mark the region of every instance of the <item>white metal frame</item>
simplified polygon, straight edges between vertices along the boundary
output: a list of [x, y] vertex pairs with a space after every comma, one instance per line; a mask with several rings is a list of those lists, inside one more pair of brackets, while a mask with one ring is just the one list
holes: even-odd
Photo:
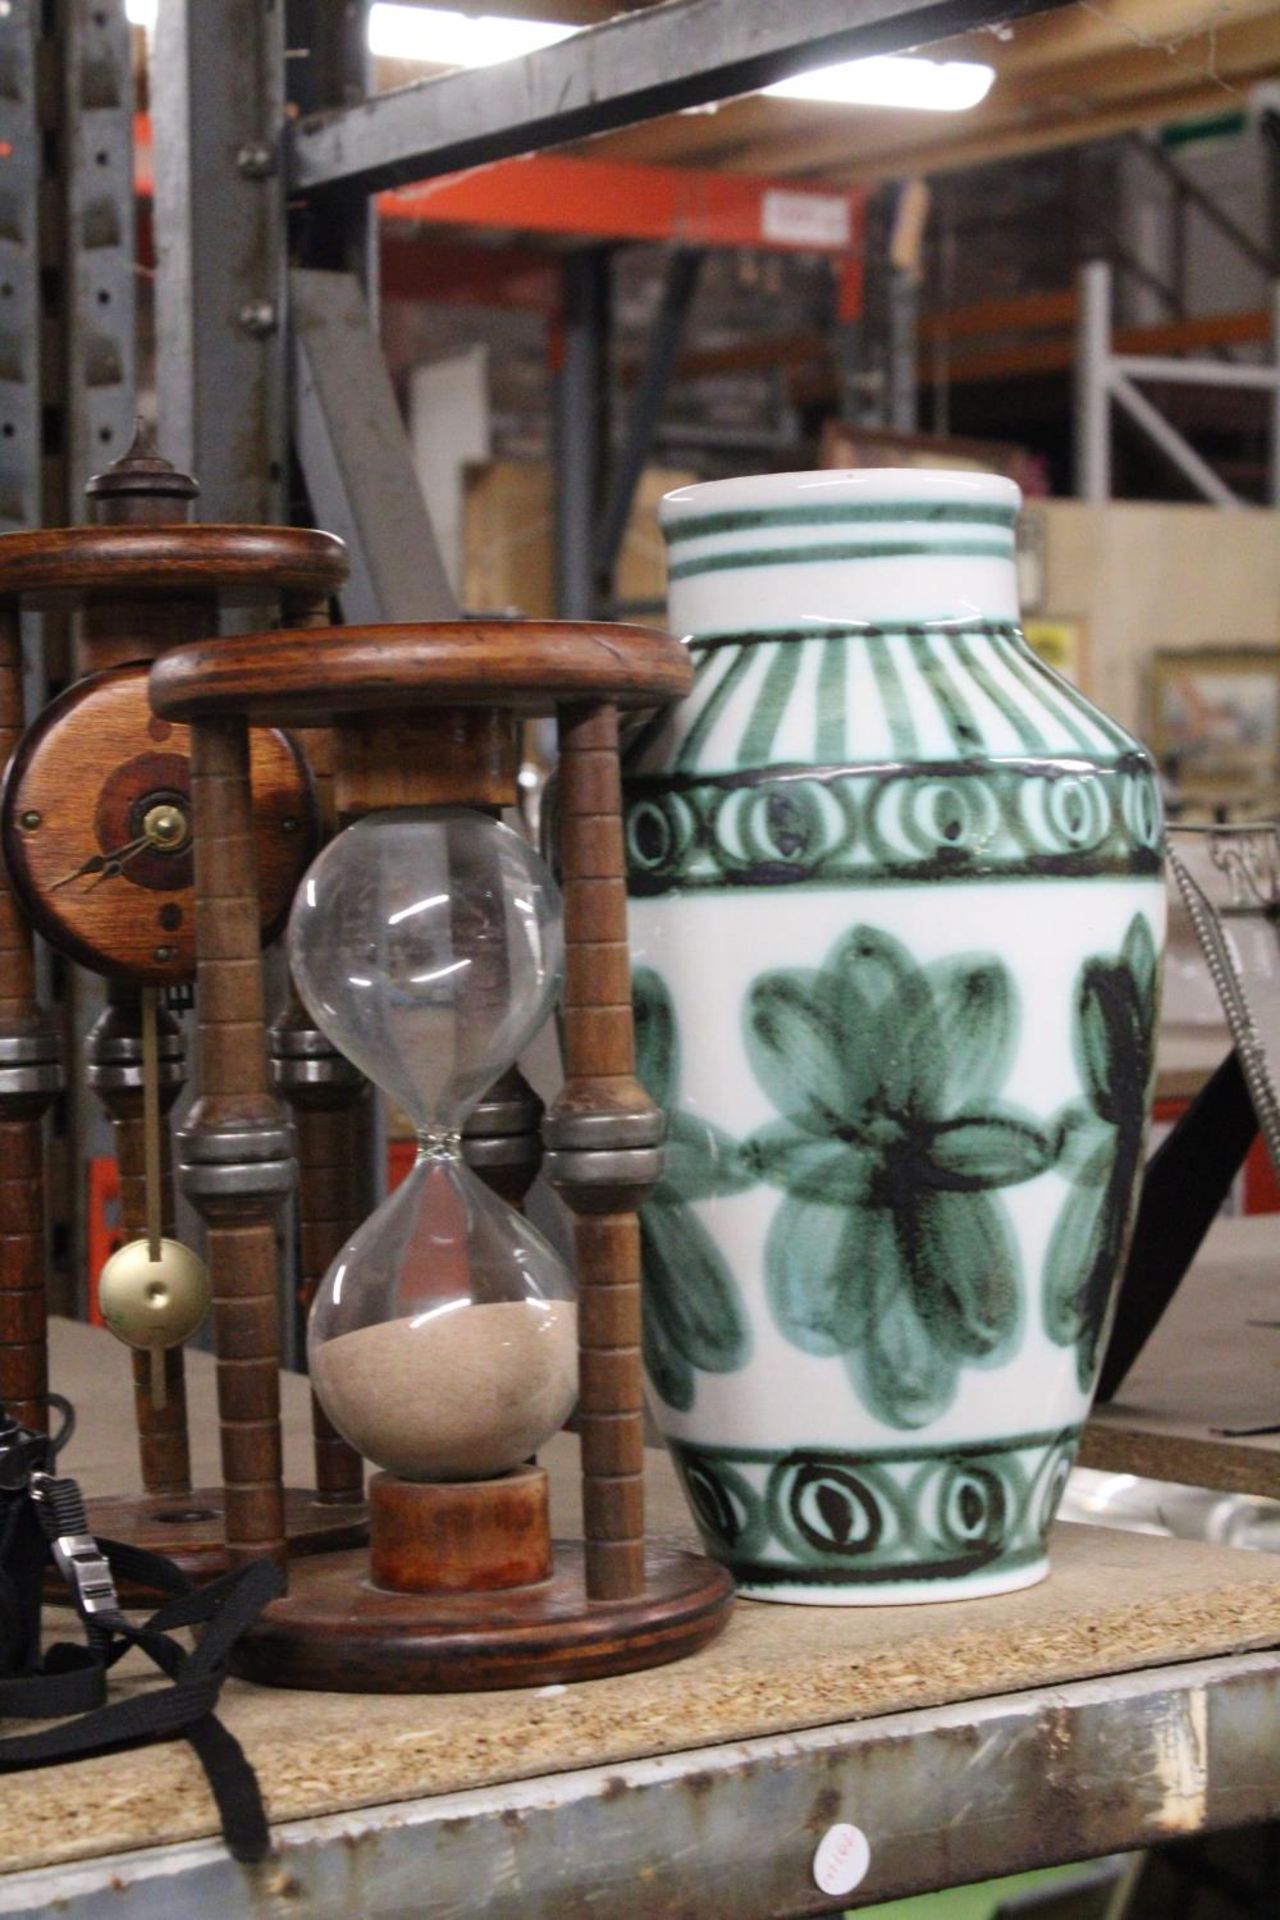
[[1099, 505], [1111, 497], [1111, 403], [1124, 410], [1208, 502], [1233, 509], [1249, 504], [1222, 479], [1135, 383], [1148, 380], [1258, 391], [1268, 398], [1269, 448], [1268, 501], [1280, 508], [1280, 281], [1271, 286], [1272, 361], [1264, 365], [1115, 353], [1112, 335], [1112, 269], [1106, 261], [1094, 261], [1082, 269], [1077, 340], [1077, 493], [1085, 500]]

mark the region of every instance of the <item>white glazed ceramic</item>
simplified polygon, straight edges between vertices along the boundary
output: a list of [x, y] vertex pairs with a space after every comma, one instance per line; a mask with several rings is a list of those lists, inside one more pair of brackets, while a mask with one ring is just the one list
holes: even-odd
[[672, 630], [687, 637], [698, 667], [692, 696], [636, 737], [627, 753], [626, 808], [640, 1073], [670, 1117], [667, 1174], [644, 1212], [646, 1355], [652, 1399], [708, 1545], [755, 1598], [842, 1604], [979, 1596], [1031, 1584], [1046, 1573], [1045, 1543], [1091, 1398], [1144, 1149], [1164, 921], [1159, 797], [1150, 760], [1131, 738], [1034, 657], [1019, 634], [1013, 563], [1018, 489], [1000, 478], [955, 473], [858, 471], [765, 476], [684, 488], [663, 500]]

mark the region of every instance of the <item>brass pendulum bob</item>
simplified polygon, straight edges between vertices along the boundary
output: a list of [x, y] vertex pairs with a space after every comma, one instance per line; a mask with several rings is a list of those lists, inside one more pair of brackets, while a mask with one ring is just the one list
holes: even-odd
[[210, 1279], [204, 1263], [187, 1245], [161, 1234], [161, 1124], [156, 1003], [157, 988], [142, 989], [143, 1088], [147, 1235], [122, 1245], [106, 1262], [99, 1277], [99, 1303], [107, 1328], [124, 1343], [150, 1353], [150, 1391], [153, 1408], [161, 1412], [166, 1404], [164, 1352], [188, 1339], [202, 1325], [211, 1301]]

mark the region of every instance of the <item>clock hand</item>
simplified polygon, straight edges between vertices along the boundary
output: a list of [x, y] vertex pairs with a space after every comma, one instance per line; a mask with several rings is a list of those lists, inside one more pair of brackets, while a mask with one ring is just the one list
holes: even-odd
[[104, 863], [84, 891], [89, 893], [105, 881], [117, 876], [123, 869], [126, 862], [134, 857], [148, 846], [154, 844], [149, 836], [144, 836], [141, 840], [134, 842], [112, 854], [103, 856]]
[[96, 874], [106, 876], [105, 869], [112, 863], [129, 858], [148, 844], [149, 837], [146, 833], [118, 848], [96, 854], [87, 859], [81, 866], [50, 884], [48, 891], [52, 892], [81, 878]]

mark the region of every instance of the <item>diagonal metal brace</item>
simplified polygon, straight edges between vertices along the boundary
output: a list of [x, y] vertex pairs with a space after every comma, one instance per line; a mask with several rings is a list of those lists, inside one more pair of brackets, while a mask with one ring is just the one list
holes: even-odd
[[639, 480], [649, 456], [705, 256], [701, 249], [680, 249], [671, 257], [658, 311], [652, 328], [648, 358], [634, 398], [597, 540], [595, 559], [596, 572], [606, 597], [610, 596], [613, 571], [617, 563]]
[[408, 438], [363, 292], [354, 274], [295, 269], [290, 275], [294, 441], [316, 522], [339, 535], [347, 545], [352, 571], [340, 597], [345, 620], [356, 624], [457, 618], [457, 609], [413, 463]]

